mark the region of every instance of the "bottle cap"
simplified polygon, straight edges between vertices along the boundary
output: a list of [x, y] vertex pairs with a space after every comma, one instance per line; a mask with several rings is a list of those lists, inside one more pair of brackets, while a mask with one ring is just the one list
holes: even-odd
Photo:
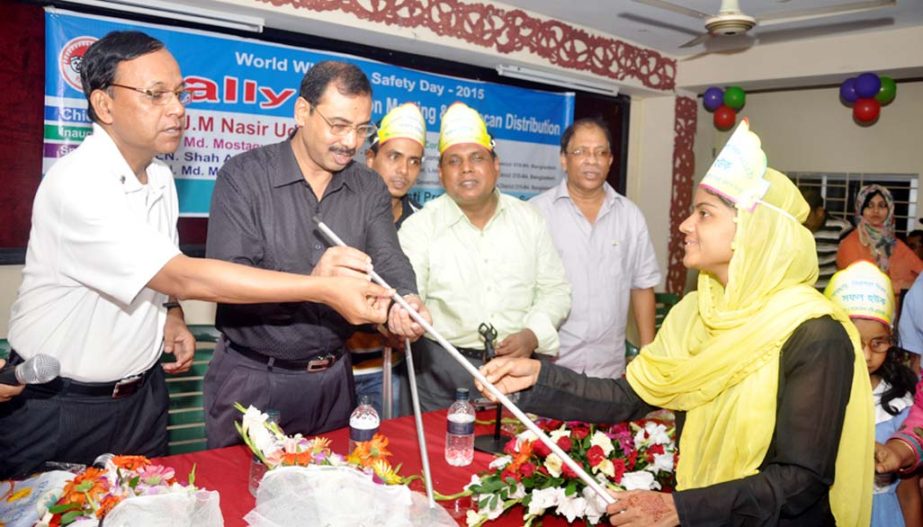
[[469, 389], [465, 388], [456, 388], [456, 394], [455, 399], [458, 400], [468, 401], [470, 397], [469, 394]]
[[359, 401], [359, 405], [371, 405], [371, 399], [369, 395], [368, 394], [364, 394], [360, 396]]
[[276, 409], [268, 409], [264, 411], [267, 416], [267, 422], [271, 422], [274, 423], [279, 424], [280, 420], [280, 411]]

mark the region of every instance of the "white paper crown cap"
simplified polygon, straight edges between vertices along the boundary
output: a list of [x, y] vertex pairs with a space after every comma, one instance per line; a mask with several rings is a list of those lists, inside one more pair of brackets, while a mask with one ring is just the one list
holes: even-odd
[[745, 118], [738, 126], [709, 169], [700, 184], [735, 203], [738, 208], [752, 212], [769, 187], [769, 183], [764, 177], [767, 167], [767, 158], [761, 147], [761, 142], [758, 136], [749, 129], [749, 121]]

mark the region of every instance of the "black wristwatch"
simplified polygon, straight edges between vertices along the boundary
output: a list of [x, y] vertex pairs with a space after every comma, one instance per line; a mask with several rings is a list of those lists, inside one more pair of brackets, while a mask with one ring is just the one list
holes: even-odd
[[177, 308], [182, 307], [180, 303], [176, 301], [167, 301], [162, 304], [162, 306], [166, 308], [168, 310], [173, 308]]

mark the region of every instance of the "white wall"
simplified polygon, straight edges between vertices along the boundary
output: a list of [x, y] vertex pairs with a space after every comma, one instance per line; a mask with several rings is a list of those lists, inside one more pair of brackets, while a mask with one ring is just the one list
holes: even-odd
[[[746, 105], [741, 114], [750, 117], [751, 127], [761, 138], [770, 166], [784, 172], [801, 171], [912, 173], [923, 175], [923, 82], [899, 82], [895, 101], [882, 108], [878, 122], [866, 128], [853, 123], [851, 109], [839, 103], [838, 87], [771, 92], [748, 95]], [[726, 139], [728, 132], [717, 132], [712, 123], [712, 115], [704, 110], [700, 103], [696, 153], [696, 176], [701, 177]], [[923, 191], [918, 194], [917, 212], [923, 214]]]

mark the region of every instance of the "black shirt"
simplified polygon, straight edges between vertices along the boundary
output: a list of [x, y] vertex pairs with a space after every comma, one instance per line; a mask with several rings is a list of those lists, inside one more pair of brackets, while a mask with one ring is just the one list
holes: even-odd
[[[348, 245], [369, 254], [376, 272], [402, 295], [416, 292], [416, 280], [411, 264], [399, 247], [387, 188], [379, 176], [363, 165], [353, 162], [332, 177], [321, 199], [317, 199], [298, 166], [290, 140], [252, 150], [230, 159], [219, 171], [212, 197], [206, 253], [209, 257], [267, 269], [309, 275], [329, 245], [311, 219], [315, 214]], [[232, 343], [278, 359], [304, 359], [339, 349], [354, 328], [330, 307], [319, 303], [300, 302], [244, 305], [218, 304], [215, 325]]]
[[[776, 425], [766, 456], [755, 475], [706, 487], [675, 492], [673, 496], [682, 525], [811, 526], [835, 525], [828, 497], [833, 480], [838, 445], [852, 382], [854, 352], [846, 330], [829, 316], [802, 322], [781, 349]], [[543, 361], [538, 381], [532, 389], [522, 392], [520, 403], [524, 410], [559, 419], [611, 423], [641, 418], [655, 408], [642, 401], [624, 378], [616, 380], [587, 377]], [[685, 414], [677, 411], [677, 440], [681, 433]]]

